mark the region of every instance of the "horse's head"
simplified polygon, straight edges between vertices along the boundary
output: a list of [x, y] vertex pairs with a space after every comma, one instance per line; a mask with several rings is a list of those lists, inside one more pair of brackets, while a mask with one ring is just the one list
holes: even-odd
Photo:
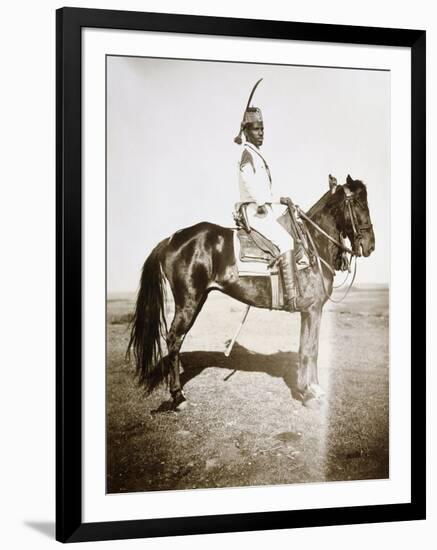
[[338, 197], [341, 222], [341, 231], [343, 235], [348, 237], [355, 253], [359, 256], [368, 256], [375, 250], [375, 239], [367, 199], [367, 192], [366, 187], [362, 181], [358, 180], [353, 180], [349, 174], [347, 177], [346, 184], [337, 186], [335, 194]]

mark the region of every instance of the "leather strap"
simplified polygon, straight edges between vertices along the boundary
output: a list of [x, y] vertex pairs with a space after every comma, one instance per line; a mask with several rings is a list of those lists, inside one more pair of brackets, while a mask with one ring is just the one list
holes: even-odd
[[324, 236], [332, 242], [338, 247], [346, 252], [351, 254], [355, 254], [351, 249], [340, 242], [334, 238], [325, 231], [309, 217], [298, 207], [296, 207], [299, 214], [304, 220], [308, 222]]

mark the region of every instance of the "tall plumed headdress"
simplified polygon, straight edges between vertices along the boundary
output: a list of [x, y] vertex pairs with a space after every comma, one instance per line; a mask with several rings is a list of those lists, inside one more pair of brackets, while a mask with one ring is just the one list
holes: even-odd
[[240, 130], [238, 134], [234, 139], [234, 142], [241, 145], [242, 141], [242, 134], [246, 124], [250, 123], [263, 122], [261, 110], [256, 107], [250, 106], [250, 104], [256, 89], [259, 84], [263, 79], [257, 81], [252, 90], [249, 97], [246, 108], [244, 112], [242, 121], [240, 125]]

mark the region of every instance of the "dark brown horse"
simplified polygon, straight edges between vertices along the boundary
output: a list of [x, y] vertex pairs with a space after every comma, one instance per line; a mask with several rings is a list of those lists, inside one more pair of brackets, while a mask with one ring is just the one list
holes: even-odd
[[[233, 230], [203, 221], [195, 226], [182, 229], [158, 244], [144, 263], [132, 326], [128, 352], [133, 349], [139, 381], [151, 392], [161, 381], [169, 379], [170, 389], [175, 407], [181, 405], [185, 400], [180, 381], [180, 363], [179, 352], [185, 336], [195, 321], [211, 290], [218, 290], [244, 303], [261, 308], [271, 308], [271, 283], [269, 277], [239, 277], [236, 264], [233, 241]], [[376, 245], [367, 202], [367, 191], [363, 183], [348, 176], [346, 184], [332, 187], [306, 214], [316, 226], [309, 222], [304, 222], [322, 260], [299, 273], [299, 284], [302, 295], [315, 297], [314, 302], [308, 310], [301, 314], [301, 328], [297, 378], [298, 394], [305, 405], [324, 394], [319, 385], [317, 366], [319, 331], [323, 306], [332, 292], [334, 271], [341, 268], [342, 254], [341, 237], [348, 237], [355, 255], [369, 256]], [[174, 318], [168, 330], [164, 316], [166, 279], [170, 285], [175, 304]], [[160, 339], [166, 340], [168, 353], [165, 359]]]

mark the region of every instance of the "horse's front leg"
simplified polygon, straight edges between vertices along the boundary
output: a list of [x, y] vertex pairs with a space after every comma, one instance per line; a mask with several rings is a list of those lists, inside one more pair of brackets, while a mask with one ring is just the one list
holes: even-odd
[[320, 401], [324, 393], [319, 385], [317, 363], [320, 326], [322, 311], [322, 307], [317, 305], [306, 312], [301, 313], [301, 328], [300, 339], [299, 360], [297, 378], [297, 387], [302, 399], [303, 404], [308, 406], [316, 401]]

